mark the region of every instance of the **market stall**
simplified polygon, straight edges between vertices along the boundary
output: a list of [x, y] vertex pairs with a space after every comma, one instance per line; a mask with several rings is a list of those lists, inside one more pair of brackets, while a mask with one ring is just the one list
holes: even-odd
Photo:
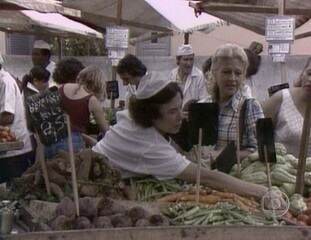
[[[39, 162], [30, 168], [19, 178], [13, 180], [10, 187], [0, 195], [3, 200], [11, 200], [4, 203], [1, 209], [3, 217], [7, 213], [15, 217], [15, 221], [10, 220], [14, 230], [19, 232], [15, 235], [3, 235], [3, 239], [91, 239], [195, 239], [251, 239], [292, 239], [308, 239], [311, 232], [307, 226], [311, 226], [311, 204], [309, 192], [310, 182], [310, 160], [304, 155], [299, 161], [294, 157], [288, 154], [286, 149], [281, 145], [276, 145], [276, 163], [268, 165], [271, 169], [271, 182], [276, 192], [283, 194], [288, 201], [286, 206], [281, 208], [265, 208], [271, 201], [266, 202], [264, 198], [259, 200], [235, 194], [226, 189], [222, 191], [209, 188], [199, 185], [195, 186], [179, 180], [160, 181], [152, 177], [132, 178], [126, 181], [121, 180], [120, 172], [111, 165], [108, 159], [89, 150], [85, 150], [73, 157], [64, 152], [47, 162], [46, 165], [51, 191], [47, 191], [44, 173]], [[241, 178], [245, 181], [265, 185], [270, 185], [270, 173], [266, 165], [259, 156], [257, 151], [232, 168], [231, 175]], [[305, 181], [298, 182], [299, 187], [305, 190], [301, 195], [294, 194], [297, 180], [297, 169], [305, 174]], [[80, 198], [76, 199], [75, 187], [78, 187]], [[77, 171], [77, 180], [70, 178]], [[11, 229], [7, 228], [1, 233], [10, 233]], [[118, 23], [122, 22], [119, 15]], [[71, 164], [75, 158], [75, 165]], [[304, 167], [298, 167], [303, 163]]]

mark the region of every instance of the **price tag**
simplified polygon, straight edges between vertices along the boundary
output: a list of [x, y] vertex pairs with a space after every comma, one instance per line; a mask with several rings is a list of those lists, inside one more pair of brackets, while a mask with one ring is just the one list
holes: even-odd
[[272, 56], [273, 62], [287, 62], [285, 61], [286, 57], [286, 54], [273, 54]]
[[274, 16], [272, 17], [267, 17], [266, 20], [266, 27], [265, 31], [266, 41], [293, 41], [294, 39], [295, 19], [295, 18], [287, 16]]
[[278, 54], [289, 54], [290, 52], [290, 43], [269, 43], [268, 51], [269, 55]]
[[129, 30], [130, 29], [119, 27], [107, 27], [106, 30], [106, 47], [109, 48], [128, 48]]

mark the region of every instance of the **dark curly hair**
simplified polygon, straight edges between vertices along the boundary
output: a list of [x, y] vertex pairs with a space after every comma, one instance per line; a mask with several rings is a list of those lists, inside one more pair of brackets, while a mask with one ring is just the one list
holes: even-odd
[[117, 68], [116, 70], [118, 74], [124, 74], [126, 73], [134, 77], [141, 77], [145, 75], [147, 71], [147, 69], [145, 65], [135, 56], [131, 54], [127, 54], [125, 57], [120, 60], [117, 66]]
[[75, 58], [70, 57], [72, 58], [65, 58], [59, 61], [56, 65], [56, 67], [53, 74], [53, 78], [55, 82], [59, 84], [74, 83], [76, 82], [76, 79], [80, 71], [84, 69], [85, 67], [80, 61]]
[[246, 78], [248, 78], [257, 73], [261, 64], [261, 56], [255, 53], [248, 49], [244, 49], [245, 52], [248, 58], [249, 65], [248, 66], [246, 73]]
[[134, 95], [130, 98], [129, 107], [129, 111], [131, 116], [135, 123], [145, 128], [152, 127], [153, 125], [153, 120], [161, 118], [160, 109], [161, 105], [163, 105], [167, 103], [175, 97], [178, 93], [182, 96], [182, 92], [180, 88], [176, 82], [170, 82], [165, 88], [155, 95], [147, 99], [136, 99]]

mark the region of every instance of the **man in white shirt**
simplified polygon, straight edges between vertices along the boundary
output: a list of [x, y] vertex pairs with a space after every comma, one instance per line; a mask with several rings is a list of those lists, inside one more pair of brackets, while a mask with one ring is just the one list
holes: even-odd
[[117, 66], [117, 70], [116, 70], [123, 83], [123, 85], [127, 87], [127, 92], [125, 97], [126, 103], [126, 107], [127, 109], [129, 97], [133, 95], [134, 95], [141, 79], [142, 77], [146, 75], [147, 71], [147, 69], [145, 65], [135, 56], [131, 54], [127, 54], [125, 57], [120, 60]]
[[[57, 84], [53, 79], [53, 75], [55, 67], [55, 63], [51, 60], [51, 46], [46, 42], [42, 40], [36, 40], [33, 47], [32, 54], [32, 61], [34, 66], [38, 65], [43, 67], [50, 72], [49, 87], [56, 86], [57, 86]], [[27, 87], [28, 87], [36, 91], [36, 89], [28, 83]]]
[[196, 101], [200, 100], [205, 99], [208, 95], [205, 82], [205, 79], [202, 72], [198, 68], [194, 66], [194, 53], [191, 45], [183, 45], [178, 48], [176, 56], [176, 62], [178, 67], [172, 70], [170, 74], [169, 79], [178, 83], [181, 88], [183, 92], [183, 108], [190, 100], [196, 100]]
[[28, 130], [26, 125], [25, 112], [23, 100], [18, 86], [14, 78], [7, 72], [1, 67], [3, 63], [0, 57], [0, 125], [9, 127], [11, 132], [15, 134], [17, 140], [22, 141], [24, 145], [23, 149], [4, 152], [0, 152], [0, 183], [5, 182], [11, 179], [11, 178], [20, 176], [30, 165], [34, 160], [31, 143]]

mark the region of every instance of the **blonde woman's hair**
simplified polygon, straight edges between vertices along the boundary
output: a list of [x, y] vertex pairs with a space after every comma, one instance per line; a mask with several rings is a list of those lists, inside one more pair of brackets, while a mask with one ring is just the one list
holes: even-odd
[[97, 66], [92, 65], [85, 68], [81, 71], [80, 72], [77, 77], [77, 83], [81, 86], [82, 86], [88, 91], [92, 93], [97, 97], [104, 99], [105, 99], [107, 95], [106, 90], [106, 76], [102, 69]]
[[[231, 44], [229, 43], [223, 45], [218, 48], [212, 58], [211, 70], [210, 71], [208, 75], [208, 81], [210, 84], [208, 91], [212, 97], [214, 101], [220, 100], [219, 99], [219, 90], [214, 76], [220, 65], [221, 61], [228, 59], [237, 59], [241, 61], [243, 65], [243, 71], [242, 73], [245, 79], [247, 69], [248, 67], [248, 59], [246, 54], [243, 48], [235, 44]], [[240, 87], [244, 84], [244, 80], [243, 82]]]

